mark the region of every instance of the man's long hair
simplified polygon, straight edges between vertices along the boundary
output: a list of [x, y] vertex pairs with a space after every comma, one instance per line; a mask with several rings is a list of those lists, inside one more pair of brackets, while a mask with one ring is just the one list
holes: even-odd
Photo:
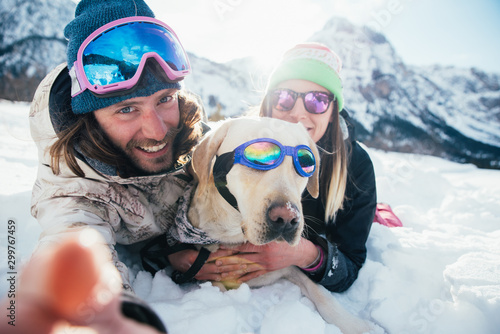
[[[74, 174], [80, 177], [86, 177], [77, 162], [75, 145], [78, 145], [79, 149], [84, 156], [97, 160], [108, 165], [116, 167], [119, 176], [125, 178], [139, 175], [138, 171], [124, 154], [114, 146], [102, 130], [95, 117], [93, 112], [80, 116], [76, 122], [58, 134], [58, 140], [50, 147], [51, 167], [53, 173], [57, 175], [61, 172], [60, 164], [65, 163]], [[180, 118], [179, 132], [176, 136], [172, 146], [174, 163], [183, 164], [189, 160], [189, 154], [203, 134], [201, 121], [204, 117], [204, 112], [202, 107], [195, 96], [181, 90], [178, 95]]]

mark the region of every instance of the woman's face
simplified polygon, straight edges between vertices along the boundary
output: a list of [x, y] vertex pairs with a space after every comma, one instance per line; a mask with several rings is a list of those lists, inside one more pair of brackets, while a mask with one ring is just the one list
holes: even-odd
[[[307, 130], [311, 138], [317, 143], [325, 133], [332, 116], [333, 105], [335, 101], [330, 104], [326, 112], [322, 114], [314, 114], [310, 113], [305, 109], [302, 97], [298, 97], [294, 107], [288, 111], [279, 111], [272, 107], [271, 117], [294, 123], [301, 122]], [[313, 82], [299, 79], [292, 79], [290, 80], [284, 81], [277, 85], [276, 88], [283, 88], [290, 89], [299, 93], [313, 91], [321, 91], [329, 93], [327, 89]]]

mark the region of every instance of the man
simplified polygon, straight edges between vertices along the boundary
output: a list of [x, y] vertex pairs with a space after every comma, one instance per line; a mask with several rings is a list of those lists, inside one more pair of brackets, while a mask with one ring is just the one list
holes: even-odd
[[115, 248], [116, 244], [128, 245], [137, 244], [165, 233], [169, 225], [173, 223], [177, 207], [176, 201], [191, 178], [182, 167], [189, 159], [189, 153], [201, 135], [203, 111], [196, 99], [182, 90], [180, 82], [191, 72], [188, 59], [174, 32], [162, 22], [153, 19], [154, 14], [142, 0], [82, 0], [77, 6], [74, 19], [65, 27], [65, 35], [68, 39], [67, 62], [54, 69], [43, 81], [36, 92], [30, 113], [31, 134], [39, 149], [39, 169], [32, 196], [32, 213], [42, 226], [43, 230], [34, 258], [48, 248], [87, 228], [97, 230], [110, 250], [112, 261], [120, 273], [123, 286], [121, 309], [126, 316], [165, 331], [163, 324], [153, 311], [133, 295], [126, 266], [119, 260]]

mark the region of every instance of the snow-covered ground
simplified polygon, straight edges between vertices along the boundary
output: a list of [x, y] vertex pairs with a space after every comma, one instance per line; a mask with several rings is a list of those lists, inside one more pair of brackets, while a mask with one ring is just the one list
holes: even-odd
[[[500, 333], [500, 171], [480, 170], [471, 165], [461, 165], [433, 157], [390, 153], [367, 149], [375, 165], [379, 201], [389, 203], [403, 222], [404, 227], [391, 229], [374, 223], [368, 242], [368, 258], [356, 282], [347, 292], [333, 295], [350, 311], [373, 322], [389, 333], [481, 334]], [[245, 284], [238, 289], [223, 293], [207, 283], [178, 286], [162, 271], [153, 276], [134, 266], [133, 285], [138, 295], [148, 301], [164, 320], [171, 334], [210, 333], [224, 334], [245, 333], [277, 334], [282, 333], [341, 333], [336, 327], [325, 323], [297, 287], [286, 281], [252, 291]], [[29, 104], [0, 101], [0, 297], [5, 297], [9, 288], [7, 280], [8, 264], [7, 236], [9, 220], [16, 223], [16, 270], [28, 259], [41, 231], [35, 219], [30, 216], [30, 191], [36, 176], [37, 152], [29, 134], [28, 117]], [[0, 312], [0, 319], [6, 319], [7, 311]]]

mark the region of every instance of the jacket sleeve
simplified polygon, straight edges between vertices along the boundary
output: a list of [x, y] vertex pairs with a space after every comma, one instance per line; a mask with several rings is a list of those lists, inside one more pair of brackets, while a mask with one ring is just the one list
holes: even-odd
[[375, 176], [372, 162], [367, 153], [357, 143], [353, 145], [353, 150], [348, 169], [348, 178], [346, 192], [346, 198], [343, 209], [338, 212], [335, 221], [326, 223], [326, 238], [318, 235], [313, 242], [321, 246], [325, 252], [324, 266], [314, 273], [308, 273], [310, 277], [331, 291], [342, 292], [349, 288], [356, 279], [359, 271], [366, 258], [366, 243], [373, 220], [376, 206], [376, 193]]
[[122, 279], [124, 290], [131, 290], [128, 274], [128, 269], [119, 259], [114, 247], [116, 243], [115, 236], [115, 232], [113, 226], [119, 226], [120, 219], [113, 208], [103, 203], [97, 203], [85, 197], [73, 196], [53, 196], [37, 201], [33, 205], [32, 210], [43, 231], [42, 232], [35, 252], [50, 246], [68, 236], [85, 228], [92, 228], [98, 231], [105, 241], [110, 251], [114, 265], [118, 270]]
[[[121, 308], [122, 314], [128, 318], [153, 327], [162, 333], [166, 333], [166, 329], [158, 315], [143, 301], [134, 293], [130, 284], [128, 270], [127, 266], [120, 261], [114, 247], [115, 243], [114, 231], [112, 225], [107, 220], [117, 221], [118, 217], [113, 217], [112, 208], [106, 209], [104, 204], [93, 202], [85, 198], [68, 196], [52, 198], [41, 201], [37, 206], [38, 215], [37, 219], [44, 230], [40, 238], [35, 254], [42, 249], [60, 241], [63, 238], [84, 228], [92, 228], [96, 230], [104, 237], [105, 241], [111, 252], [111, 258], [120, 275], [122, 282], [123, 290], [120, 296]], [[89, 206], [96, 207], [101, 207], [102, 217], [91, 210], [84, 209]]]

